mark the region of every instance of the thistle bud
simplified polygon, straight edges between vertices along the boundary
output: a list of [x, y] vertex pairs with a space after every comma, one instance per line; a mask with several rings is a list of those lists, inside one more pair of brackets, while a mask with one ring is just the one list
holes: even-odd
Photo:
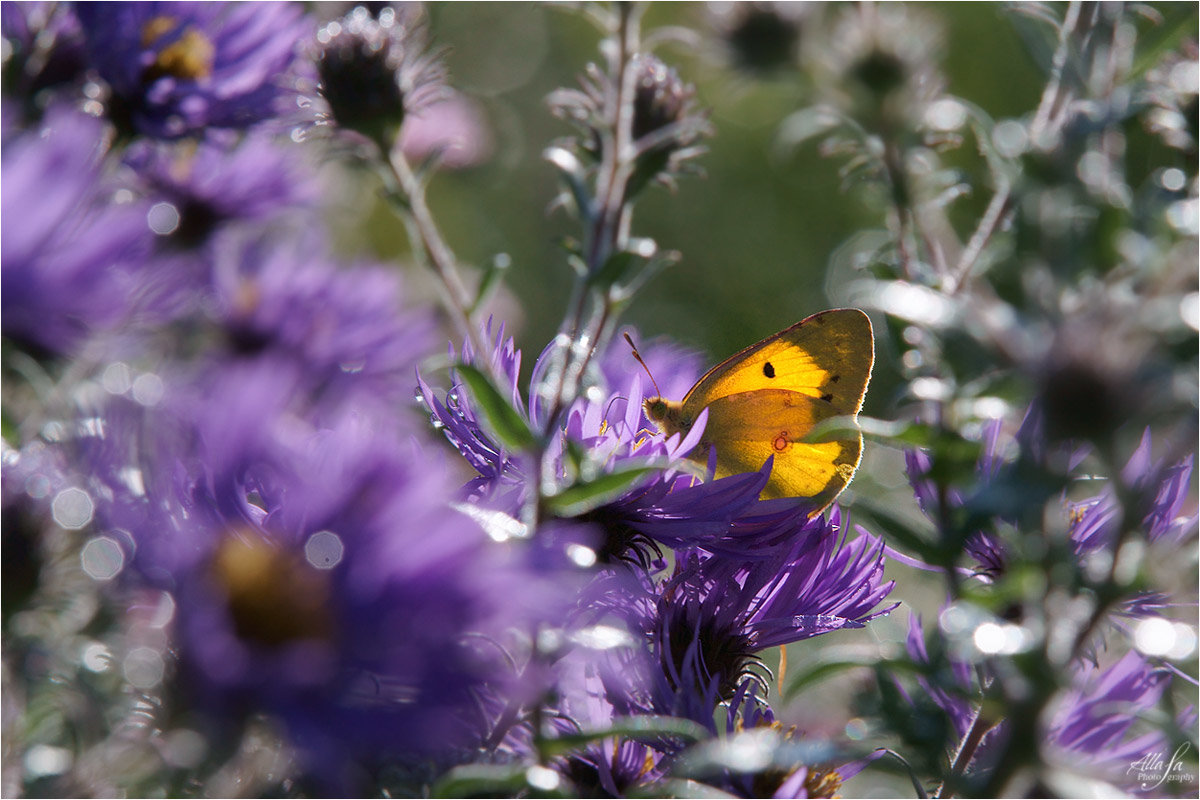
[[796, 67], [796, 56], [804, 17], [812, 12], [809, 4], [765, 2], [739, 2], [735, 3], [713, 3], [708, 6], [713, 26], [725, 45], [729, 58], [736, 67], [746, 72], [764, 76], [779, 71]]
[[393, 9], [385, 8], [375, 18], [364, 7], [357, 7], [341, 19], [330, 22], [318, 31], [316, 62], [320, 85], [319, 92], [328, 105], [328, 118], [341, 128], [359, 133], [388, 150], [394, 143], [407, 114], [421, 107], [433, 97], [442, 76], [440, 65], [424, 53], [415, 29], [409, 21], [398, 19]]

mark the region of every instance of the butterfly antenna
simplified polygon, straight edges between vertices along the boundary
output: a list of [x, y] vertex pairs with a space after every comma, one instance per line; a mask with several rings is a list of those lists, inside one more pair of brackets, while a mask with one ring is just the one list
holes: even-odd
[[631, 348], [633, 357], [643, 367], [650, 379], [657, 395], [661, 397], [662, 394], [649, 368], [640, 354], [634, 342], [628, 332], [624, 332], [623, 336]]

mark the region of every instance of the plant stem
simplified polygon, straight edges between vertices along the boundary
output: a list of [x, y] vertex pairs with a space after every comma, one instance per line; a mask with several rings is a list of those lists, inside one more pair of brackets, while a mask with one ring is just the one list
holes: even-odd
[[383, 154], [382, 162], [387, 168], [383, 177], [391, 190], [398, 191], [406, 203], [405, 213], [411, 231], [420, 244], [420, 254], [437, 278], [445, 301], [445, 306], [464, 339], [469, 342], [485, 368], [490, 372], [490, 360], [484, 358], [485, 346], [471, 317], [472, 295], [462, 280], [456, 258], [442, 236], [427, 203], [424, 183], [416, 176], [402, 152], [397, 149], [389, 154]]

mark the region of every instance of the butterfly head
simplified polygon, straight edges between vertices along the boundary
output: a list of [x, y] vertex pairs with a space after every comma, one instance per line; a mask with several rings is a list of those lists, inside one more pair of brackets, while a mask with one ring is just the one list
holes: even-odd
[[686, 432], [691, 426], [691, 421], [684, 417], [682, 404], [656, 396], [648, 398], [644, 401], [643, 406], [646, 415], [664, 434], [669, 435], [679, 432]]

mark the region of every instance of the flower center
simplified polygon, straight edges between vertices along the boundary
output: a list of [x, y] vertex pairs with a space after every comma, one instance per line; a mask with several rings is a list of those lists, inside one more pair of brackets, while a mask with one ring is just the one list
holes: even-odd
[[274, 647], [302, 640], [328, 639], [333, 628], [328, 602], [330, 595], [327, 577], [304, 560], [251, 532], [239, 531], [225, 539], [218, 549], [213, 561], [213, 571], [218, 583], [225, 591], [237, 635], [244, 640]]
[[[147, 68], [144, 76], [147, 83], [166, 76], [188, 80], [197, 80], [211, 75], [215, 51], [215, 47], [205, 35], [194, 27], [189, 27], [169, 44], [161, 49], [152, 64]], [[177, 29], [179, 23], [171, 17], [159, 16], [150, 20], [142, 27], [142, 44], [147, 47], [165, 38]]]

